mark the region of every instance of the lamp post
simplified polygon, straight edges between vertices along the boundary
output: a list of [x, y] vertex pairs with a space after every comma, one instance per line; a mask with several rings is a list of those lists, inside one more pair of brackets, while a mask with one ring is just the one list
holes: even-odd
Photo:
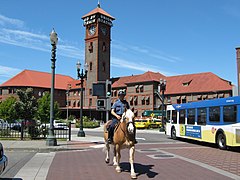
[[87, 68], [88, 68], [87, 64], [84, 65], [85, 72], [84, 73], [82, 68], [81, 70], [81, 74], [80, 72], [81, 64], [78, 60], [77, 65], [77, 76], [80, 80], [81, 90], [81, 96], [80, 103], [81, 101], [80, 110], [80, 126], [78, 134], [78, 137], [85, 137], [85, 132], [83, 130], [83, 114], [82, 116], [83, 112], [82, 114], [83, 108], [83, 86], [84, 78], [87, 79], [87, 72], [88, 72]]
[[50, 110], [50, 124], [49, 133], [46, 141], [46, 145], [49, 146], [55, 146], [57, 145], [57, 141], [54, 132], [54, 128], [53, 124], [54, 118], [54, 95], [55, 77], [55, 71], [56, 53], [56, 47], [58, 40], [57, 34], [54, 29], [53, 29], [50, 35], [50, 39], [52, 47], [51, 61], [52, 63], [51, 70], [52, 68], [52, 76], [51, 89], [51, 93]]
[[160, 85], [159, 83], [160, 89], [161, 94], [162, 92], [162, 126], [161, 126], [159, 131], [162, 132], [166, 131], [165, 130], [164, 125], [165, 122], [164, 121], [164, 113], [163, 115], [164, 111], [164, 93], [166, 89], [166, 80], [160, 79]]

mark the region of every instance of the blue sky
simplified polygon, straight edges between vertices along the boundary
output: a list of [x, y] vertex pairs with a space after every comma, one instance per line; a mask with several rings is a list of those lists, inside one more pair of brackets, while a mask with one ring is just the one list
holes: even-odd
[[[149, 70], [155, 72], [159, 72], [167, 76], [205, 72], [213, 72], [220, 77], [232, 81], [235, 85], [237, 81], [236, 62], [236, 55], [235, 48], [240, 46], [240, 0], [234, 0], [148, 0], [150, 1], [142, 0], [100, 0], [101, 8], [117, 19], [113, 23], [112, 31], [111, 58], [111, 77], [115, 77], [136, 74], [141, 74]], [[85, 30], [81, 17], [97, 7], [98, 0], [73, 0], [69, 1], [63, 0], [43, 0], [39, 1], [27, 0], [1, 0], [0, 11], [0, 84], [6, 81], [10, 78], [25, 69], [47, 72], [51, 72], [51, 47], [49, 39], [49, 34], [54, 26], [60, 40], [57, 47], [56, 74], [64, 74], [76, 78], [76, 61], [84, 62], [84, 42]]]

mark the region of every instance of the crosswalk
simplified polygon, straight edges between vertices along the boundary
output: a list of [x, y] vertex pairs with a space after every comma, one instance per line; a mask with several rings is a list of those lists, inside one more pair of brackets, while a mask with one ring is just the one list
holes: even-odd
[[45, 180], [47, 176], [48, 172], [48, 170], [52, 162], [55, 155], [55, 152], [51, 152], [49, 153], [36, 153], [35, 156], [33, 156], [31, 160], [26, 163], [15, 176], [14, 178], [16, 178], [26, 180]]

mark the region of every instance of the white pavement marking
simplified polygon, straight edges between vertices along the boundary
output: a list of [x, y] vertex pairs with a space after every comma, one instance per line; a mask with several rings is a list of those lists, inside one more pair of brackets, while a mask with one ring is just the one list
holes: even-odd
[[55, 155], [55, 152], [52, 152], [48, 153], [38, 153], [33, 156], [31, 160], [26, 163], [20, 171], [16, 174], [14, 178], [21, 178], [24, 180], [42, 180], [46, 179], [48, 172], [50, 166]]
[[137, 140], [145, 140], [143, 141], [147, 140], [144, 138], [136, 137]]
[[97, 145], [90, 146], [90, 147], [94, 148], [98, 149], [96, 148], [101, 148], [105, 147], [105, 144], [101, 144]]

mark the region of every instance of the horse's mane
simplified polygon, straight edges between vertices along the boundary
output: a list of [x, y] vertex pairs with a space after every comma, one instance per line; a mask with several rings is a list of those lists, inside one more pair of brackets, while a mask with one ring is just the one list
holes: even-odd
[[131, 121], [129, 122], [133, 121], [134, 117], [134, 114], [131, 109], [127, 109], [124, 113], [126, 113], [123, 115]]

